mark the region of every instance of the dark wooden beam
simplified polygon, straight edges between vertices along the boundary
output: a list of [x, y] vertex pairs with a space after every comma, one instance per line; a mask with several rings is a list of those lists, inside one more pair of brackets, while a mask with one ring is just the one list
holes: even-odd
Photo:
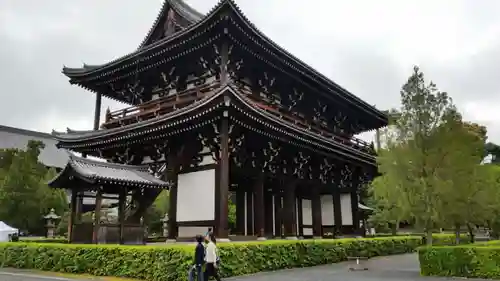
[[[271, 237], [273, 236], [273, 216], [274, 212], [273, 205], [273, 201], [272, 192], [268, 190], [265, 190], [264, 200], [265, 218], [266, 216], [265, 223], [265, 232], [266, 236]], [[264, 188], [267, 189], [269, 188]]]
[[167, 156], [167, 168], [165, 172], [165, 179], [173, 183], [170, 189], [169, 197], [168, 222], [168, 240], [175, 240], [178, 234], [177, 219], [177, 195], [178, 187], [177, 185], [178, 181], [179, 163], [180, 157], [176, 153], [172, 153]]
[[318, 186], [314, 186], [312, 191], [313, 193], [311, 203], [312, 214], [313, 232], [313, 236], [316, 237], [322, 237], [322, 209], [321, 202], [320, 187]]
[[238, 235], [244, 235], [245, 233], [245, 190], [240, 186], [239, 185], [236, 191], [236, 230]]
[[125, 186], [124, 186], [122, 190], [120, 190], [119, 199], [118, 213], [119, 219], [119, 242], [120, 244], [124, 244], [124, 233], [125, 213], [125, 207], [127, 191]]
[[229, 123], [228, 112], [224, 110], [224, 114], [222, 118], [219, 134], [220, 142], [220, 151], [218, 183], [216, 186], [216, 208], [215, 221], [216, 219], [215, 235], [220, 239], [228, 239], [228, 203], [229, 197], [230, 173], [229, 169], [230, 165], [229, 150]]
[[94, 120], [94, 125], [93, 129], [98, 131], [99, 127], [100, 120], [101, 110], [102, 97], [101, 93], [96, 93], [95, 109]]
[[100, 221], [101, 213], [101, 209], [102, 197], [101, 199], [102, 194], [102, 190], [99, 186], [97, 193], [95, 201], [94, 224], [93, 233], [93, 242], [94, 244], [98, 244], [99, 240], [98, 234], [99, 234]]
[[68, 233], [69, 243], [72, 243], [74, 240], [74, 227], [76, 215], [77, 199], [77, 190], [72, 188], [71, 192], [70, 215], [68, 225]]
[[275, 235], [276, 237], [280, 237], [283, 235], [282, 230], [282, 226], [283, 222], [282, 217], [283, 219], [282, 202], [282, 194], [278, 188], [274, 194], [274, 202], [275, 222], [274, 220], [275, 226]]
[[264, 186], [265, 178], [263, 173], [260, 173], [256, 179], [253, 186], [254, 194], [254, 204], [255, 226], [255, 231], [258, 237], [265, 237], [265, 226], [264, 207], [265, 209], [264, 202]]
[[303, 197], [301, 194], [299, 197], [298, 195], [297, 206], [298, 225], [298, 235], [302, 237], [304, 236], [303, 229], [304, 228], [303, 223], [303, 207], [302, 203]]
[[359, 235], [361, 235], [360, 230], [360, 214], [358, 206], [359, 201], [358, 192], [359, 188], [361, 188], [361, 186], [359, 180], [358, 174], [360, 171], [358, 168], [354, 174], [353, 173], [352, 185], [353, 189], [350, 193], [351, 197], [351, 202], [352, 216], [354, 232]]
[[246, 235], [254, 235], [254, 211], [253, 196], [253, 192], [251, 191], [246, 191], [246, 208], [247, 212], [246, 223], [247, 224], [246, 228], [247, 230]]
[[332, 191], [333, 200], [333, 204], [334, 218], [335, 231], [337, 235], [341, 234], [342, 226], [343, 222], [342, 221], [342, 215], [341, 206], [340, 193], [337, 186]]
[[283, 216], [284, 224], [284, 228], [285, 234], [284, 232], [285, 237], [289, 237], [289, 238], [297, 236], [296, 217], [296, 206], [295, 208], [296, 199], [295, 190], [297, 185], [297, 181], [289, 181], [284, 184], [288, 185], [283, 188], [284, 202], [284, 218]]

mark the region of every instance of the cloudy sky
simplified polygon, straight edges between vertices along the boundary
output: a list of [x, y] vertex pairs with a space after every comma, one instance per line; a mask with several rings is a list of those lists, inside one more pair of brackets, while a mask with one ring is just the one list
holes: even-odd
[[[500, 72], [500, 1], [492, 0], [378, 0], [318, 0], [314, 1], [284, 0], [236, 0], [237, 3], [252, 22], [277, 43], [355, 94], [382, 109], [398, 106], [400, 88], [410, 73], [414, 64], [419, 65], [429, 79], [434, 80], [440, 89], [449, 92], [469, 120], [480, 122], [488, 127], [490, 140], [500, 142], [500, 122], [496, 121], [500, 103], [500, 79], [496, 80]], [[63, 130], [67, 127], [75, 129], [92, 129], [94, 95], [70, 84], [61, 73], [62, 65], [78, 67], [83, 63], [100, 64], [132, 51], [138, 46], [153, 22], [163, 0], [0, 0], [0, 124], [48, 132], [54, 129]], [[185, 0], [201, 12], [206, 12], [216, 4], [216, 0]], [[121, 105], [105, 100], [102, 108], [118, 109]]]

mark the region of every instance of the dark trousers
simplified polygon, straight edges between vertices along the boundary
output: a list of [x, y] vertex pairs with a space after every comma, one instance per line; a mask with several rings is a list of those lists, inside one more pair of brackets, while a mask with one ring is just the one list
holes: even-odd
[[202, 267], [202, 265], [197, 265], [196, 268], [197, 281], [204, 281]]
[[217, 269], [214, 265], [214, 263], [206, 263], [206, 266], [204, 274], [204, 280], [207, 281], [208, 281], [211, 276], [215, 278], [218, 281], [220, 281], [221, 280], [218, 274], [218, 270]]
[[197, 265], [190, 269], [189, 274], [188, 280], [191, 281], [204, 281], [202, 267], [202, 265]]

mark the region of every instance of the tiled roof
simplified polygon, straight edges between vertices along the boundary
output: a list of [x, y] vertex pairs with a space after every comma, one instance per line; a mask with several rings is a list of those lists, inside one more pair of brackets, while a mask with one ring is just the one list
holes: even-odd
[[4, 149], [9, 148], [26, 149], [27, 145], [30, 140], [34, 140], [41, 141], [45, 144], [45, 148], [40, 152], [39, 161], [42, 162], [45, 166], [59, 168], [63, 168], [66, 164], [68, 160], [68, 153], [63, 149], [59, 149], [55, 146], [57, 142], [52, 135], [45, 133], [27, 130], [0, 125], [0, 148]]
[[91, 183], [103, 185], [110, 184], [136, 187], [157, 188], [168, 188], [170, 184], [157, 178], [150, 174], [147, 166], [135, 166], [103, 162], [70, 155], [69, 160], [64, 170], [48, 184], [53, 187], [63, 187], [58, 185], [58, 180], [72, 176], [75, 176]]

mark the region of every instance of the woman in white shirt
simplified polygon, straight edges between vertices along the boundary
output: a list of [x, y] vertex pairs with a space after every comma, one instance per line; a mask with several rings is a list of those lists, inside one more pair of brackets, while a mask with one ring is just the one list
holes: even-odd
[[211, 233], [207, 236], [208, 243], [206, 247], [205, 259], [206, 265], [204, 275], [205, 280], [208, 281], [209, 277], [212, 276], [218, 281], [220, 281], [220, 277], [219, 277], [217, 268], [218, 266], [217, 261], [218, 263], [218, 256], [215, 236]]

